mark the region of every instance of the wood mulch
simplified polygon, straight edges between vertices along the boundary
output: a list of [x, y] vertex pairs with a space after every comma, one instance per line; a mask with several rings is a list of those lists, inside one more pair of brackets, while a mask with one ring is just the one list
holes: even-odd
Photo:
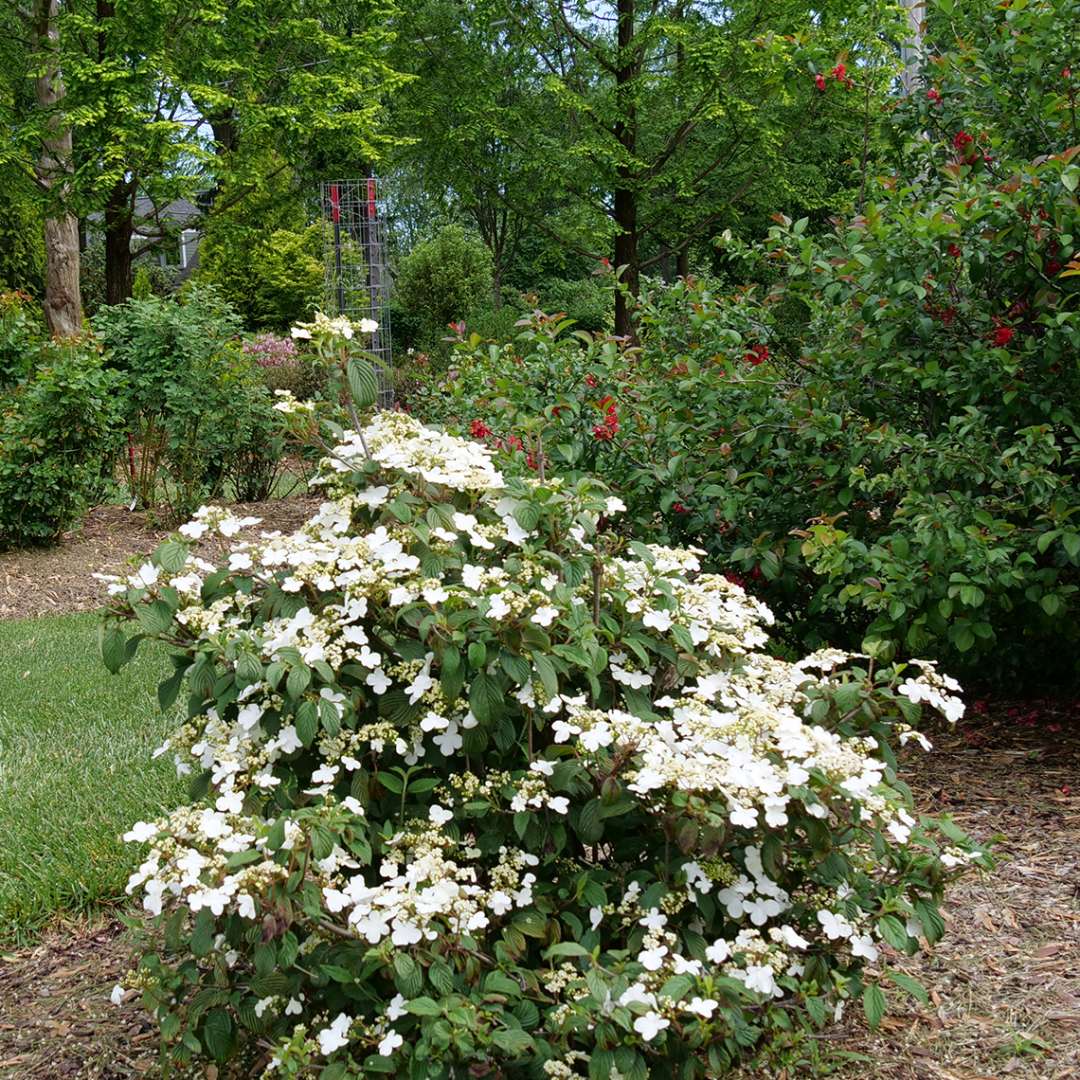
[[[93, 573], [121, 573], [132, 561], [150, 552], [171, 531], [154, 522], [148, 513], [107, 504], [93, 509], [80, 527], [64, 534], [58, 543], [48, 548], [0, 552], [0, 619], [26, 618], [101, 608], [105, 598], [105, 585], [92, 577]], [[256, 504], [231, 504], [237, 515], [262, 517], [261, 530], [293, 531], [309, 518], [321, 500], [309, 497], [293, 497]], [[213, 561], [229, 544], [217, 535], [200, 540], [198, 551], [201, 556]]]

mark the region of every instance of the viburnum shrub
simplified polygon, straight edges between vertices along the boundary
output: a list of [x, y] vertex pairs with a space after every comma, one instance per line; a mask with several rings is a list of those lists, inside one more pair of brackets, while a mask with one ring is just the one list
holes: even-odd
[[[963, 710], [954, 683], [927, 663], [889, 669], [831, 650], [789, 664], [766, 652], [769, 611], [723, 577], [701, 571], [698, 551], [640, 544], [611, 527], [623, 505], [595, 480], [502, 476], [486, 447], [427, 428], [404, 413], [380, 412], [330, 445], [318, 481], [327, 499], [302, 530], [238, 542], [219, 568], [194, 556], [189, 541], [213, 529], [230, 538], [258, 522], [206, 506], [128, 579], [116, 582], [102, 654], [116, 670], [147, 636], [173, 647], [175, 670], [158, 691], [166, 708], [184, 691], [187, 718], [163, 748], [193, 780], [192, 803], [126, 834], [147, 849], [129, 885], [164, 932], [113, 996], [136, 992], [158, 1020], [171, 1059], [229, 1061], [269, 1076], [353, 1076], [714, 1077], [758, 1045], [827, 1023], [849, 998], [860, 999], [872, 1024], [882, 1017], [889, 983], [920, 997], [924, 991], [891, 962], [942, 936], [938, 902], [949, 880], [982, 855], [949, 821], [915, 817], [888, 743], [909, 740], [922, 703], [955, 720]], [[299, 428], [311, 421], [313, 406], [283, 401]], [[358, 407], [374, 399], [362, 370], [357, 370]]]

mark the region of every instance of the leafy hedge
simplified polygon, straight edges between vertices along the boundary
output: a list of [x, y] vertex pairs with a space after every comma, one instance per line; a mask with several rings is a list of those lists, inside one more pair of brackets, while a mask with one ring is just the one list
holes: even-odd
[[[721, 292], [704, 280], [649, 287], [639, 307], [639, 342], [632, 348], [575, 334], [557, 321], [540, 318], [514, 340], [493, 345], [474, 338], [460, 346], [446, 375], [428, 378], [415, 403], [423, 415], [518, 453], [518, 467], [596, 471], [626, 499], [637, 531], [660, 540], [703, 545], [714, 565], [740, 575], [774, 605], [800, 644], [847, 643], [881, 657], [930, 652], [980, 678], [1074, 679], [1078, 630], [1080, 400], [1080, 162], [1076, 118], [1080, 85], [1057, 29], [1076, 13], [1073, 0], [1024, 5], [980, 5], [968, 38], [952, 38], [951, 3], [933, 6], [927, 84], [897, 107], [886, 125], [888, 178], [867, 181], [867, 204], [814, 237], [804, 221], [780, 220], [759, 247], [727, 246], [728, 262], [768, 285]], [[1022, 110], [1011, 110], [1006, 86], [1030, 85]]]

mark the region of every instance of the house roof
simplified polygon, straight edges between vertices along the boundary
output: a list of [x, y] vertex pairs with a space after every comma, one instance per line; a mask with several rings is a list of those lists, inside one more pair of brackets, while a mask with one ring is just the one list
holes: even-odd
[[[150, 231], [142, 227], [157, 222], [178, 230], [189, 228], [197, 228], [202, 216], [202, 210], [193, 202], [184, 198], [175, 199], [155, 209], [155, 202], [148, 196], [136, 196], [134, 207], [135, 234], [142, 236], [150, 235]], [[103, 219], [103, 212], [97, 211], [86, 216], [88, 221], [98, 223]]]

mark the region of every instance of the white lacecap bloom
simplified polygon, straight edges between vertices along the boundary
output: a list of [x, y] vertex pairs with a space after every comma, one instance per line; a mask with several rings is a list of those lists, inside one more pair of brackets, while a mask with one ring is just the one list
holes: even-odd
[[651, 1009], [643, 1015], [635, 1019], [633, 1025], [634, 1029], [646, 1042], [650, 1042], [662, 1031], [670, 1026], [670, 1021]]

